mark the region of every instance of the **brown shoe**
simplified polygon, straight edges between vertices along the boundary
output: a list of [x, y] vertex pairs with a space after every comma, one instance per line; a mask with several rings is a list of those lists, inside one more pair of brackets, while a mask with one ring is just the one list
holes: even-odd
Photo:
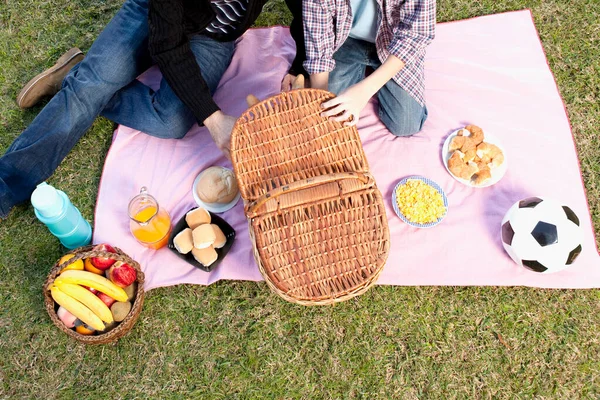
[[39, 102], [43, 96], [51, 96], [55, 94], [60, 90], [63, 79], [72, 68], [84, 58], [83, 52], [77, 48], [72, 48], [60, 57], [55, 65], [35, 77], [25, 85], [17, 97], [17, 103], [19, 107], [25, 109], [33, 106]]

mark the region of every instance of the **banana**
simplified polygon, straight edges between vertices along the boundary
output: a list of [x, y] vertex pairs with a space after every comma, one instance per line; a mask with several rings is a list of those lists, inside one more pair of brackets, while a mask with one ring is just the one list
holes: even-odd
[[101, 319], [81, 303], [75, 299], [61, 291], [57, 286], [51, 286], [51, 296], [57, 303], [83, 322], [96, 330], [101, 331], [105, 329], [105, 326]]
[[102, 300], [88, 290], [78, 285], [62, 282], [55, 282], [55, 286], [57, 286], [60, 291], [74, 298], [88, 308], [103, 321], [108, 324], [112, 323], [114, 320], [110, 310]]
[[116, 300], [124, 302], [127, 301], [128, 297], [125, 291], [104, 277], [87, 271], [77, 270], [67, 270], [57, 277], [54, 284], [65, 283], [78, 284], [90, 287], [106, 294]]

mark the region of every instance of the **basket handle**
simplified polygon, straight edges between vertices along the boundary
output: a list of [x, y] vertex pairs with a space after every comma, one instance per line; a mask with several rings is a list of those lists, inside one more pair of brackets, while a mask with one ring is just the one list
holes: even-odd
[[246, 214], [248, 218], [252, 218], [258, 215], [257, 210], [268, 201], [283, 194], [313, 187], [332, 182], [348, 179], [357, 179], [366, 185], [371, 186], [375, 182], [373, 177], [369, 173], [355, 172], [338, 172], [309, 178], [294, 182], [274, 189], [268, 192], [246, 205]]

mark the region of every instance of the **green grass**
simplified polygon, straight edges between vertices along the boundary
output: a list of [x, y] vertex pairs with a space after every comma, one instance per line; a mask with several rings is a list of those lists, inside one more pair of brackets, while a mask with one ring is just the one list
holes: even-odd
[[[63, 253], [60, 245], [34, 217], [30, 207], [20, 206], [0, 226], [0, 398], [299, 398], [310, 399], [333, 398], [483, 398], [600, 398], [600, 292], [511, 288], [428, 288], [376, 287], [357, 299], [331, 307], [307, 308], [287, 304], [271, 293], [264, 283], [222, 282], [208, 287], [182, 286], [150, 291], [142, 314], [132, 333], [115, 345], [87, 347], [70, 340], [52, 325], [43, 307], [41, 287], [52, 263]], [[446, 0], [438, 3], [439, 22], [530, 7], [570, 116], [596, 230], [600, 233], [600, 4], [597, 0], [557, 1], [482, 1]], [[21, 86], [74, 44], [85, 50], [122, 3], [115, 0], [0, 1], [0, 151], [4, 151], [40, 110], [20, 111], [13, 101]], [[49, 181], [69, 193], [88, 220], [92, 220], [99, 176], [112, 131], [112, 123], [100, 118]], [[257, 25], [288, 24], [291, 18], [281, 0], [270, 1]]]

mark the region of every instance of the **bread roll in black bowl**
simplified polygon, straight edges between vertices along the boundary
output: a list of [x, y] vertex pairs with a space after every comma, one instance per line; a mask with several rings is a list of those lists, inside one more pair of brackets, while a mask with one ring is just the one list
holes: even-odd
[[[186, 212], [173, 228], [169, 239], [168, 246], [177, 256], [195, 267], [207, 272], [209, 272], [216, 268], [227, 254], [231, 248], [235, 239], [235, 231], [224, 219], [209, 211], [211, 218], [211, 223], [219, 227], [227, 239], [224, 246], [220, 248], [215, 248], [218, 257], [213, 263], [208, 266], [205, 266], [194, 258], [191, 252], [182, 255], [176, 248], [174, 244], [174, 238], [182, 231], [189, 227], [186, 221]], [[195, 207], [187, 212], [192, 211], [199, 207]]]

